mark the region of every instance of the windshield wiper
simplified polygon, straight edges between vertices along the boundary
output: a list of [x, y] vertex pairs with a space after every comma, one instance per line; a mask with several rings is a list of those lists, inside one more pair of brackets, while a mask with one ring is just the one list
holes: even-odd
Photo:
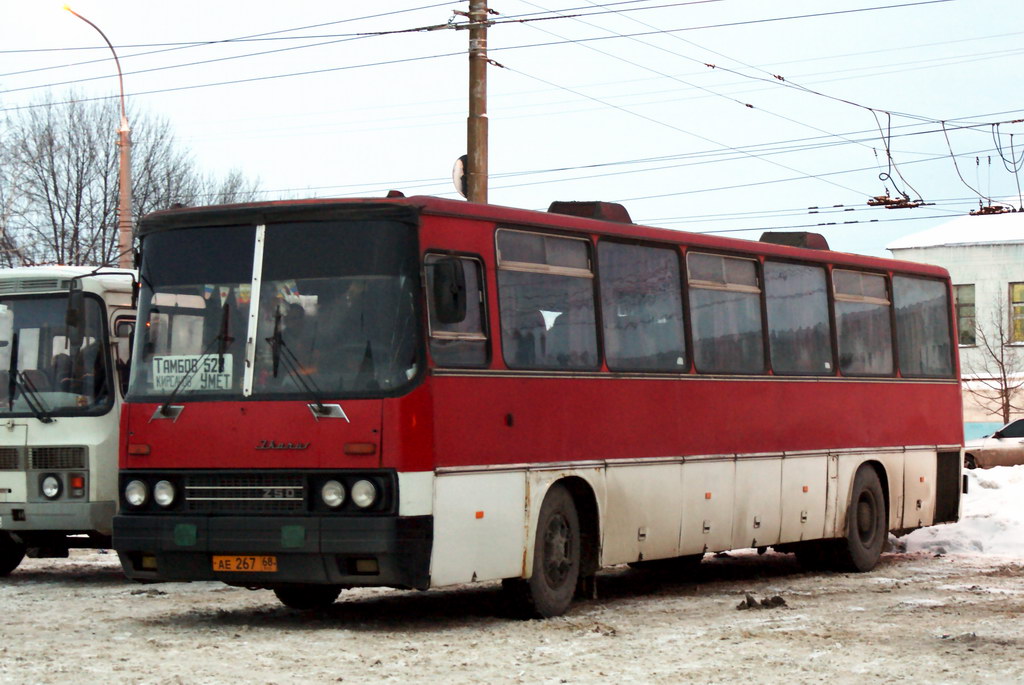
[[270, 344], [272, 355], [272, 375], [277, 378], [282, 360], [289, 376], [312, 398], [317, 413], [323, 415], [329, 413], [320, 396], [322, 392], [310, 376], [308, 370], [297, 358], [287, 345], [282, 335], [280, 309], [275, 314], [275, 322], [273, 335], [264, 339]]
[[185, 384], [194, 376], [215, 343], [219, 343], [218, 348], [218, 373], [223, 373], [224, 363], [223, 357], [229, 344], [235, 340], [228, 335], [230, 307], [229, 303], [225, 302], [223, 309], [218, 333], [204, 348], [195, 364], [185, 372], [168, 397], [158, 410], [160, 414], [167, 416], [171, 415], [170, 407]]
[[50, 423], [54, 421], [53, 417], [49, 413], [37, 389], [31, 379], [22, 371], [17, 377], [17, 385], [21, 390], [26, 403], [37, 419], [43, 423]]

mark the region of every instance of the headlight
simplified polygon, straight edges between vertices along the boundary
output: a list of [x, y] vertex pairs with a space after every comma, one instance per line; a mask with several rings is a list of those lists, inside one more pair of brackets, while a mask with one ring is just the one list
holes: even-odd
[[359, 480], [352, 485], [351, 492], [352, 501], [360, 508], [366, 508], [371, 506], [377, 501], [377, 488], [370, 480]]
[[329, 507], [336, 508], [342, 505], [345, 500], [345, 488], [338, 480], [329, 480], [322, 486], [321, 493], [322, 501]]
[[41, 482], [41, 490], [43, 495], [49, 499], [56, 499], [61, 493], [62, 487], [60, 479], [55, 475], [46, 475]]
[[167, 507], [173, 503], [175, 496], [175, 489], [173, 484], [166, 480], [161, 480], [154, 485], [153, 496], [156, 503], [162, 507]]
[[132, 506], [137, 507], [141, 506], [146, 502], [148, 491], [146, 484], [139, 480], [132, 480], [126, 485], [124, 494], [127, 502]]

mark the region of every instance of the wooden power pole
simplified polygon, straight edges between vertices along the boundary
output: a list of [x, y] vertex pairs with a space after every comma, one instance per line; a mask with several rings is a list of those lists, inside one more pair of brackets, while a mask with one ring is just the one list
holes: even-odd
[[469, 115], [467, 123], [467, 145], [468, 149], [466, 169], [466, 195], [469, 202], [488, 203], [488, 123], [486, 111], [487, 91], [487, 28], [488, 12], [486, 0], [470, 0], [470, 7], [468, 17], [470, 23], [469, 36]]

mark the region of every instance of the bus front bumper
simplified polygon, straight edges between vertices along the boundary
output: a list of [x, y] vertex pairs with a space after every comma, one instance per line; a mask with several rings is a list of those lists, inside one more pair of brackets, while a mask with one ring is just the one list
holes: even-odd
[[[382, 586], [421, 589], [428, 588], [433, 526], [432, 516], [275, 517], [144, 515], [123, 514], [114, 517], [114, 544], [127, 577], [138, 580], [168, 581], [218, 580], [235, 585], [270, 587], [289, 584], [330, 584], [346, 586]], [[250, 566], [256, 570], [221, 570], [226, 566], [235, 568]]]
[[111, 532], [111, 521], [115, 511], [115, 502], [72, 502], [56, 501], [54, 502], [0, 502], [0, 530], [21, 534], [41, 532], [67, 534], [77, 534], [98, 533], [108, 537]]

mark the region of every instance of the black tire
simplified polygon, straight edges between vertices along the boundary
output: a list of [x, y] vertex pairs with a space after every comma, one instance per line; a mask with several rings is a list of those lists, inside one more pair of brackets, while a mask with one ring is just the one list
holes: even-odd
[[964, 454], [964, 467], [967, 469], [977, 469], [977, 464], [974, 455], [970, 454]]
[[702, 561], [704, 553], [669, 558], [631, 562], [627, 564], [631, 569], [662, 575], [685, 575], [694, 573]]
[[324, 608], [333, 604], [340, 594], [342, 587], [331, 585], [292, 585], [273, 589], [275, 594], [286, 607], [299, 610], [307, 610]]
[[8, 533], [0, 532], [0, 577], [5, 577], [18, 567], [25, 555], [26, 549], [24, 545], [14, 540]]
[[521, 613], [531, 618], [549, 618], [563, 614], [571, 604], [580, 574], [580, 528], [577, 510], [572, 496], [564, 486], [557, 484], [550, 488], [542, 503], [536, 532], [532, 575], [527, 581], [512, 579], [504, 583], [506, 590], [511, 591]]
[[836, 550], [836, 570], [860, 572], [870, 571], [878, 564], [887, 536], [887, 517], [884, 495], [880, 481], [875, 470], [867, 466], [861, 466], [855, 477], [846, 518], [846, 537], [840, 540]]

